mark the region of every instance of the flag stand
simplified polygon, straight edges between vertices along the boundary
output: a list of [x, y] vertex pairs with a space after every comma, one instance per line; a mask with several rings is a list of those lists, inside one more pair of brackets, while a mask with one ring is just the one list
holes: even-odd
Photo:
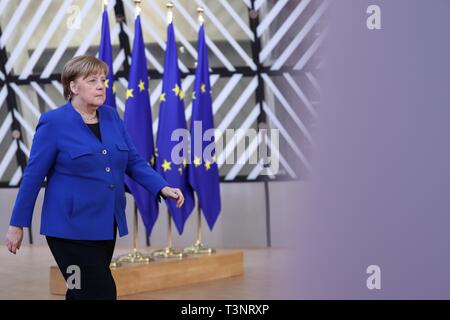
[[[200, 205], [198, 200], [197, 205], [198, 224], [197, 227], [197, 239], [194, 245], [191, 246], [184, 249], [183, 251], [188, 254], [210, 254], [215, 252], [215, 249], [206, 247], [201, 243], [201, 220], [202, 222], [201, 210]], [[201, 6], [197, 8], [198, 18], [198, 22], [200, 26], [202, 26], [204, 22], [203, 14], [204, 10]]]
[[134, 225], [133, 246], [133, 250], [127, 254], [122, 255], [113, 260], [110, 265], [112, 267], [117, 267], [121, 266], [121, 263], [147, 263], [153, 260], [150, 256], [143, 255], [142, 253], [137, 250], [138, 236], [138, 210], [135, 202], [134, 209]]
[[154, 251], [152, 254], [153, 259], [154, 258], [177, 258], [181, 259], [185, 257], [187, 255], [182, 252], [175, 250], [172, 245], [172, 219], [168, 209], [167, 214], [168, 212], [168, 229], [167, 244], [166, 248]]
[[197, 229], [197, 239], [194, 245], [191, 246], [184, 249], [183, 252], [187, 254], [210, 254], [215, 252], [216, 250], [212, 248], [209, 248], [205, 246], [201, 243], [201, 220], [202, 222], [201, 215], [201, 209], [199, 204], [197, 203], [198, 222]]
[[[186, 256], [183, 252], [175, 250], [172, 246], [172, 218], [168, 208], [167, 210], [168, 220], [167, 247], [153, 252], [152, 255], [153, 258], [178, 258], [180, 259]], [[168, 33], [170, 25], [173, 21], [173, 13], [172, 11], [174, 6], [172, 2], [168, 2], [166, 5], [167, 11], [167, 15]], [[158, 136], [160, 132], [160, 128], [158, 128]], [[168, 70], [164, 70], [166, 75]], [[177, 89], [179, 90], [178, 83], [177, 82]], [[166, 56], [168, 49], [166, 47]], [[176, 94], [178, 95], [179, 93], [177, 90]], [[165, 81], [163, 76], [163, 83]], [[175, 57], [176, 55], [176, 49], [175, 51]], [[167, 58], [165, 56], [165, 61]], [[158, 124], [161, 125], [161, 122]], [[169, 46], [169, 41], [168, 44]], [[176, 48], [176, 43], [175, 46]], [[161, 117], [161, 112], [160, 115]]]

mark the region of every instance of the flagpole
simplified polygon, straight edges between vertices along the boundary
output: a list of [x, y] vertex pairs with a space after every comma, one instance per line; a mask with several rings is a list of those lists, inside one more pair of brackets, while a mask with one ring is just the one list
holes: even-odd
[[138, 230], [138, 212], [136, 202], [134, 204], [134, 226], [133, 243], [133, 252], [135, 253], [137, 252], [137, 248]]
[[[197, 205], [197, 214], [198, 218], [197, 231], [197, 239], [194, 245], [188, 247], [183, 250], [185, 253], [190, 254], [210, 254], [215, 252], [215, 249], [206, 247], [202, 244], [201, 239], [201, 233], [202, 219], [200, 201], [198, 198]], [[203, 26], [204, 20], [203, 14], [204, 10], [201, 6], [197, 8], [199, 26]]]
[[166, 7], [168, 11], [167, 12], [167, 24], [171, 24], [173, 21], [173, 6], [174, 6], [172, 2], [170, 1], [166, 3]]
[[157, 250], [152, 253], [152, 257], [155, 258], [178, 258], [180, 259], [185, 257], [186, 255], [182, 252], [175, 250], [172, 245], [172, 219], [169, 210], [167, 210], [168, 222], [167, 241], [167, 245], [164, 249]]
[[200, 26], [202, 26], [204, 22], [204, 19], [203, 14], [204, 10], [203, 7], [198, 7], [197, 9], [198, 17], [198, 21]]
[[197, 239], [194, 245], [188, 247], [183, 250], [184, 253], [189, 254], [210, 254], [216, 252], [215, 248], [210, 248], [203, 245], [201, 241], [201, 228], [202, 222], [201, 224], [202, 219], [200, 204], [197, 204], [197, 214], [198, 218], [197, 233]]
[[[122, 265], [121, 264], [118, 260], [120, 257], [120, 256], [117, 258], [113, 258], [110, 263], [110, 267], [112, 268], [116, 268]], [[102, 0], [102, 11], [103, 11], [107, 10], [108, 2], [107, 0]]]
[[168, 248], [172, 248], [172, 220], [169, 211], [168, 212], [168, 233], [167, 238]]
[[153, 260], [150, 256], [146, 256], [137, 250], [138, 240], [138, 209], [135, 202], [134, 205], [134, 222], [133, 247], [132, 251], [127, 254], [122, 255], [115, 259], [111, 265], [113, 267], [119, 266], [123, 263], [147, 263]]
[[[138, 210], [136, 202], [134, 200], [134, 217], [133, 222], [134, 226], [133, 243], [133, 247], [132, 251], [127, 254], [120, 256], [111, 263], [112, 267], [120, 266], [122, 262], [123, 263], [147, 263], [153, 260], [150, 256], [147, 256], [138, 251], [137, 247], [138, 245]], [[140, 5], [141, 0], [134, 0], [135, 6], [135, 20], [139, 15], [141, 11]], [[108, 1], [104, 0], [105, 6]]]
[[200, 243], [201, 243], [201, 220], [202, 222], [201, 215], [201, 209], [199, 203], [197, 205], [198, 216], [198, 220], [197, 237], [197, 242]]
[[[186, 255], [182, 252], [178, 251], [173, 248], [172, 241], [172, 218], [168, 208], [167, 210], [168, 222], [167, 240], [167, 244], [166, 248], [159, 250], [154, 251], [151, 255], [155, 258], [184, 258]], [[173, 6], [174, 6], [172, 2], [166, 3], [167, 13], [167, 23], [170, 24], [173, 22]]]

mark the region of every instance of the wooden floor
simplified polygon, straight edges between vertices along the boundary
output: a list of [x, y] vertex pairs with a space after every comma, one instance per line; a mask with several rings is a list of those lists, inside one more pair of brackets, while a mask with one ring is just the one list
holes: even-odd
[[[290, 261], [288, 252], [283, 249], [249, 249], [244, 251], [244, 275], [222, 280], [218, 280], [192, 285], [143, 293], [123, 297], [122, 299], [222, 299], [283, 299], [287, 298], [285, 289], [286, 283], [289, 279], [286, 275], [284, 268]], [[49, 289], [49, 266], [56, 264], [47, 246], [41, 246], [23, 246], [16, 255], [9, 253], [4, 246], [0, 251], [0, 299], [64, 299], [64, 296], [51, 295]], [[115, 256], [127, 252], [127, 248], [116, 248]]]

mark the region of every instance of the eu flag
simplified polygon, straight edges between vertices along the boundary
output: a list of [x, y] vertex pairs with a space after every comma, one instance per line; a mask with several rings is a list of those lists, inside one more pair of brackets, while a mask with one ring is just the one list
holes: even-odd
[[200, 26], [198, 38], [198, 59], [196, 71], [196, 77], [194, 85], [194, 90], [192, 94], [193, 104], [190, 129], [191, 143], [191, 150], [190, 155], [192, 164], [189, 173], [189, 182], [197, 194], [200, 206], [210, 229], [212, 229], [221, 210], [220, 185], [219, 170], [216, 162], [214, 136], [213, 134], [208, 139], [203, 139], [205, 130], [214, 130], [214, 121], [212, 109], [212, 102], [209, 75], [209, 68], [206, 43], [205, 42], [205, 34], [203, 25]]
[[[180, 188], [185, 198], [185, 204], [180, 208], [176, 208], [175, 201], [166, 200], [166, 204], [178, 230], [179, 234], [182, 234], [185, 222], [189, 216], [194, 207], [194, 201], [193, 192], [188, 182], [187, 169], [187, 150], [189, 146], [186, 135], [186, 140], [181, 137], [181, 141], [171, 138], [173, 133], [175, 134], [181, 131], [187, 132], [187, 128], [185, 116], [184, 97], [184, 93], [181, 87], [176, 45], [173, 24], [169, 23], [167, 31], [167, 45], [165, 54], [164, 69], [162, 88], [162, 92], [160, 96], [160, 107], [157, 140], [157, 153], [156, 160], [157, 170], [168, 182], [173, 187]], [[181, 153], [175, 151], [181, 148]], [[172, 149], [176, 152], [172, 156]]]
[[[154, 144], [152, 128], [152, 121], [151, 108], [148, 88], [148, 79], [147, 64], [145, 54], [145, 49], [140, 20], [140, 15], [138, 15], [135, 21], [135, 30], [131, 64], [126, 95], [124, 122], [126, 128], [137, 150], [141, 156], [154, 166]], [[139, 210], [148, 235], [150, 234], [158, 216], [158, 203], [156, 198], [149, 192], [126, 175], [125, 183], [132, 194]]]
[[114, 76], [112, 60], [112, 49], [110, 36], [109, 23], [107, 9], [105, 6], [102, 17], [102, 27], [100, 45], [98, 56], [99, 59], [103, 61], [107, 64], [109, 68], [109, 72], [107, 76], [105, 81], [106, 91], [106, 97], [105, 104], [116, 108], [115, 95], [115, 91]]

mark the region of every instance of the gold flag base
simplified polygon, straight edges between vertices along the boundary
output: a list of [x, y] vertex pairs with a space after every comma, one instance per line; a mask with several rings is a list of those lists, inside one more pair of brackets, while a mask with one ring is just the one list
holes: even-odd
[[159, 250], [157, 250], [152, 253], [152, 257], [155, 258], [176, 258], [181, 259], [187, 256], [182, 252], [176, 250], [171, 247], [166, 247], [166, 248]]
[[215, 252], [216, 251], [215, 249], [204, 246], [198, 239], [195, 244], [192, 246], [188, 247], [183, 250], [184, 253], [189, 254], [211, 254]]
[[131, 252], [127, 254], [123, 255], [120, 256], [115, 259], [113, 259], [110, 265], [110, 267], [120, 267], [122, 263], [130, 263], [134, 264], [148, 263], [153, 260], [150, 256], [147, 256], [143, 254], [135, 249]]

